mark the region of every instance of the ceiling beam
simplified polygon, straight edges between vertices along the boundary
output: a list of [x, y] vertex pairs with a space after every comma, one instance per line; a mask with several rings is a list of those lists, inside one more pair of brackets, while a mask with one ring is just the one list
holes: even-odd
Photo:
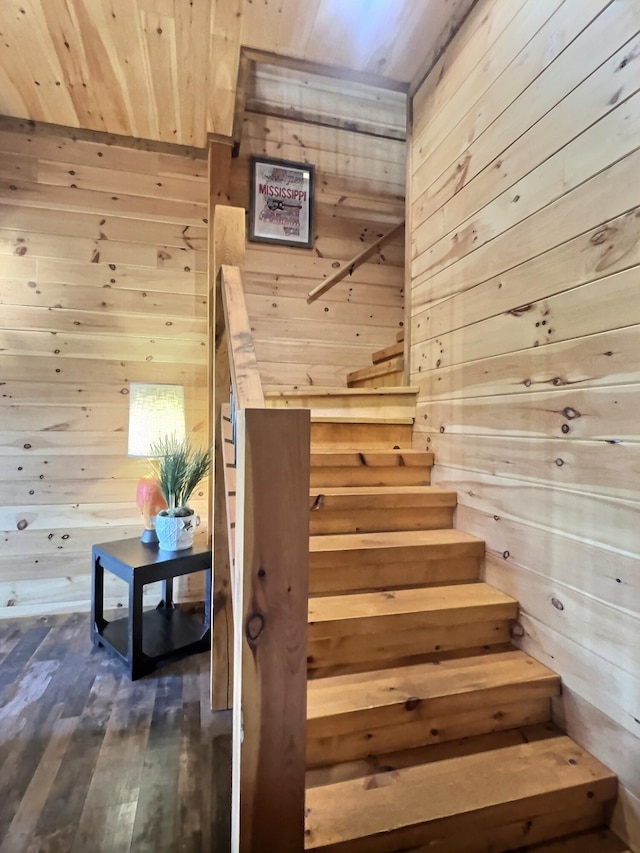
[[242, 51], [244, 56], [254, 62], [287, 68], [305, 73], [334, 78], [404, 93], [408, 92], [409, 84], [371, 73], [358, 71], [346, 68], [318, 63], [281, 55], [267, 51], [244, 47]]

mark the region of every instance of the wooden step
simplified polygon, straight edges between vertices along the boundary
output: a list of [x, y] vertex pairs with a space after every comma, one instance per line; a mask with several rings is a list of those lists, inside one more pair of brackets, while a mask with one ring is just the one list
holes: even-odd
[[281, 389], [265, 393], [265, 405], [270, 408], [310, 408], [312, 418], [330, 422], [331, 418], [350, 419], [355, 422], [373, 419], [375, 422], [400, 423], [414, 422], [416, 410], [417, 388], [392, 386], [383, 388], [308, 387], [289, 389]]
[[371, 669], [378, 669], [382, 661], [409, 662], [411, 658], [435, 652], [440, 654], [455, 649], [463, 649], [509, 642], [509, 621], [517, 618], [518, 606], [514, 599], [483, 583], [316, 597], [309, 601], [308, 664], [310, 669], [359, 665], [363, 668], [372, 661]]
[[310, 493], [310, 535], [403, 530], [408, 531], [451, 527], [453, 513], [457, 500], [456, 492], [435, 486], [412, 486], [372, 487], [330, 487], [322, 490], [312, 489]]
[[404, 355], [404, 343], [402, 341], [374, 352], [372, 356], [372, 360], [373, 364], [379, 364]]
[[329, 486], [381, 486], [404, 485], [429, 485], [433, 460], [433, 453], [423, 451], [411, 450], [367, 451], [328, 451], [312, 452], [311, 457], [310, 483], [312, 487]]
[[556, 674], [521, 651], [513, 651], [319, 679], [308, 683], [307, 760], [310, 767], [342, 762], [443, 741], [550, 720], [550, 698], [560, 694], [560, 679]]
[[400, 850], [432, 851], [436, 853], [497, 853], [603, 824], [605, 807], [616, 795], [616, 779], [609, 770], [565, 736], [445, 760], [380, 774], [363, 782], [359, 779], [314, 788], [306, 792], [305, 850], [327, 853], [396, 853]]
[[[401, 750], [332, 765], [312, 768], [308, 769], [305, 776], [305, 789], [356, 779], [365, 780], [404, 768], [417, 766], [463, 756], [487, 752], [497, 749], [564, 736], [564, 732], [551, 722], [493, 731], [486, 734], [471, 736], [451, 741], [444, 741], [406, 750]], [[509, 646], [499, 651], [512, 651], [514, 646]], [[487, 655], [486, 651], [478, 654]]]
[[378, 380], [390, 374], [401, 374], [404, 370], [404, 360], [401, 356], [377, 365], [374, 365], [351, 372], [347, 376], [347, 386], [352, 387], [355, 383], [367, 380]]
[[337, 421], [311, 421], [311, 445], [312, 451], [334, 450], [354, 450], [359, 451], [363, 447], [370, 449], [387, 449], [412, 448], [412, 423], [396, 423], [385, 421], [379, 421], [371, 423], [348, 423]]
[[371, 389], [379, 390], [387, 386], [394, 387], [401, 385], [404, 380], [404, 370], [399, 371], [392, 371], [384, 373], [377, 377], [359, 380], [355, 380], [350, 386], [350, 388]]
[[476, 537], [455, 529], [401, 531], [315, 536], [310, 537], [310, 592], [312, 595], [382, 588], [416, 587], [436, 584], [449, 584], [477, 580], [481, 561], [485, 551], [484, 542]]

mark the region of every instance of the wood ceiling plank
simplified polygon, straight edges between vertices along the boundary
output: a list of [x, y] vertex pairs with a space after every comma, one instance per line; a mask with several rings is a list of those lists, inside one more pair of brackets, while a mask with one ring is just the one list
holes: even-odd
[[[25, 110], [20, 115], [42, 114], [45, 121], [54, 121], [53, 116], [57, 114], [69, 117], [74, 115], [73, 106], [65, 87], [54, 84], [61, 81], [61, 73], [54, 56], [52, 61], [45, 50], [47, 38], [46, 26], [37, 8], [28, 0], [24, 3], [11, 0], [4, 5], [1, 19], [4, 47], [3, 53], [5, 73], [9, 80], [13, 91], [19, 91]], [[24, 62], [24, 43], [28, 40], [36, 46], [28, 63]]]
[[204, 148], [206, 144], [206, 107], [207, 97], [214, 97], [211, 76], [211, 52], [210, 35], [215, 5], [215, 0], [198, 0], [194, 2], [187, 0], [176, 0], [176, 33], [178, 58], [179, 118], [182, 135], [181, 141], [189, 140], [186, 144]]
[[295, 45], [300, 56], [306, 55], [311, 34], [321, 2], [321, 0], [306, 0], [304, 14], [300, 14], [300, 0], [279, 0], [279, 7], [281, 11], [273, 47], [276, 52], [291, 55], [292, 51], [291, 46]]
[[137, 6], [129, 0], [110, 0], [110, 7], [104, 14], [104, 27], [102, 31], [105, 47], [110, 56], [126, 98], [130, 131], [128, 135], [144, 138], [158, 138], [156, 106], [147, 53], [145, 46], [142, 22]]
[[211, 92], [208, 103], [207, 132], [230, 138], [233, 134], [237, 82], [240, 56], [240, 49], [243, 31], [243, 0], [216, 0], [215, 11], [212, 20], [211, 38], [210, 42]]
[[[74, 50], [84, 50], [86, 59], [86, 67], [85, 76], [79, 85], [93, 88], [94, 81], [99, 81], [101, 91], [108, 92], [109, 96], [98, 101], [92, 96], [92, 101], [99, 105], [98, 118], [93, 120], [89, 127], [93, 129], [107, 129], [113, 132], [125, 135], [134, 135], [129, 119], [130, 107], [119, 68], [113, 62], [115, 50], [113, 45], [106, 45], [103, 39], [107, 26], [104, 14], [103, 4], [88, 6], [86, 1], [73, 3], [74, 14], [77, 29]], [[78, 122], [69, 122], [72, 126]]]
[[154, 121], [159, 139], [172, 142], [178, 137], [182, 139], [182, 128], [180, 111], [178, 105], [180, 99], [178, 81], [178, 62], [175, 18], [141, 10], [142, 29], [150, 79], [154, 94], [153, 103]]

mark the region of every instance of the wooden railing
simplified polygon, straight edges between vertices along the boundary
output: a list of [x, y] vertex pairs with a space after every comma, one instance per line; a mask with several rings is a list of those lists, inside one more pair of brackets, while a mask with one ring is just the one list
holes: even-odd
[[[310, 411], [266, 409], [242, 284], [244, 253], [244, 210], [217, 205], [214, 213], [210, 263], [210, 300], [211, 340], [212, 418], [215, 425], [215, 462], [213, 478], [213, 559], [214, 565], [212, 675], [212, 704], [216, 711], [233, 707], [232, 828], [231, 848], [234, 853], [301, 853], [303, 848], [306, 709], [306, 679], [309, 539], [308, 530]], [[236, 411], [235, 440], [235, 550], [231, 546], [228, 504], [224, 476], [225, 457], [222, 413], [229, 400], [231, 384]]]

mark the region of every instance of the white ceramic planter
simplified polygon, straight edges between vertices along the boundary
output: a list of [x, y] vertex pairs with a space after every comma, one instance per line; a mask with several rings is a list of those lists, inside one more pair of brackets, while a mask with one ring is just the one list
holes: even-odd
[[195, 530], [200, 523], [200, 518], [192, 510], [190, 515], [179, 517], [168, 516], [161, 513], [157, 514], [155, 527], [160, 549], [168, 551], [178, 551], [187, 549], [192, 547]]

